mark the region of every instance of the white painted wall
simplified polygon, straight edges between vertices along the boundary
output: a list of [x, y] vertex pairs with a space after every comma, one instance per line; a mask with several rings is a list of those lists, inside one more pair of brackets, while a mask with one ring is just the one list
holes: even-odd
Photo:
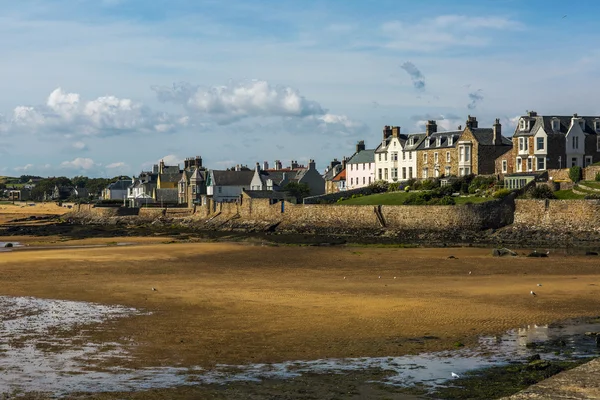
[[369, 163], [348, 163], [346, 169], [346, 185], [349, 190], [363, 187], [367, 186], [372, 183], [376, 180], [375, 175], [375, 162], [371, 162]]
[[570, 168], [572, 165], [583, 167], [584, 165], [585, 143], [585, 135], [580, 126], [578, 118], [573, 118], [571, 124], [570, 128], [566, 135], [566, 154], [567, 158], [566, 163], [566, 168]]

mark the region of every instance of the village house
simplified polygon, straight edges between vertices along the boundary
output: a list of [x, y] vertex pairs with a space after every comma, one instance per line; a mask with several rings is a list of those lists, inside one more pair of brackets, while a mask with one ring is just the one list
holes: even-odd
[[315, 161], [310, 159], [307, 167], [301, 165], [296, 161], [292, 161], [290, 168], [281, 168], [281, 163], [276, 160], [274, 169], [269, 169], [266, 160], [263, 164], [263, 169], [257, 162], [251, 182], [250, 190], [264, 190], [281, 191], [289, 183], [293, 182], [307, 185], [310, 191], [309, 196], [321, 195], [325, 193], [325, 181], [322, 175], [317, 171]]
[[[207, 189], [206, 196], [210, 198], [215, 202], [228, 202], [239, 201], [243, 190], [250, 190], [251, 184], [255, 171], [251, 170], [235, 170], [231, 171], [213, 170], [209, 170], [206, 174], [206, 187]], [[203, 200], [202, 204], [206, 203]]]
[[8, 200], [11, 201], [26, 201], [30, 199], [31, 191], [30, 189], [26, 188], [22, 188], [20, 189], [16, 189], [8, 190]]
[[156, 203], [166, 204], [177, 204], [179, 196], [178, 185], [181, 178], [182, 170], [180, 170], [179, 165], [175, 166], [166, 166], [162, 159], [158, 165], [157, 174], [158, 172], [156, 187], [153, 192], [152, 197]]
[[401, 179], [399, 173], [400, 164], [399, 159], [402, 158], [402, 153], [407, 136], [400, 133], [400, 127], [398, 126], [391, 127], [386, 125], [383, 129], [383, 140], [375, 150], [374, 156], [376, 175], [376, 179], [391, 182], [395, 182]]
[[347, 189], [346, 184], [346, 168], [344, 168], [332, 179], [331, 184], [332, 184], [330, 193], [335, 193], [344, 191]]
[[191, 207], [194, 204], [201, 204], [201, 197], [206, 194], [206, 170], [202, 165], [202, 158], [198, 156], [191, 158], [187, 158], [184, 162], [184, 169], [178, 184], [178, 204], [186, 204]]
[[129, 207], [139, 207], [142, 205], [146, 205], [154, 202], [154, 198], [152, 196], [156, 187], [156, 182], [158, 177], [158, 173], [146, 172], [142, 172], [137, 178], [133, 178], [133, 184], [128, 189], [128, 196], [127, 196]]
[[70, 186], [61, 186], [55, 185], [49, 197], [46, 193], [43, 200], [54, 200], [56, 201], [61, 200], [65, 200], [71, 197], [81, 198], [84, 199], [89, 197], [87, 189]]
[[[335, 193], [345, 189], [345, 172], [343, 181], [340, 180], [334, 181], [335, 178], [340, 176], [340, 173], [345, 170], [347, 162], [347, 158], [344, 156], [341, 162], [335, 159], [327, 166], [323, 175], [323, 178], [325, 182], [325, 194]], [[344, 182], [344, 184], [340, 186], [340, 182]], [[343, 187], [343, 189], [340, 188]]]
[[107, 200], [122, 200], [122, 201], [128, 197], [129, 187], [133, 184], [133, 180], [126, 180], [122, 179], [115, 182], [111, 183], [103, 190], [102, 195], [102, 199]]
[[428, 121], [425, 136], [417, 148], [417, 169], [420, 173], [419, 178], [426, 179], [453, 176], [463, 176], [471, 174], [480, 175], [490, 175], [495, 173], [495, 160], [503, 154], [510, 151], [512, 147], [512, 143], [509, 139], [502, 136], [500, 123], [497, 118], [492, 128], [479, 128], [476, 117], [468, 116], [465, 128], [453, 131], [437, 132], [437, 126], [435, 121]]
[[513, 146], [511, 154], [496, 161], [496, 174], [524, 173], [544, 171], [551, 169], [558, 169], [569, 168], [574, 166], [585, 167], [600, 161], [600, 116], [579, 116], [575, 113], [571, 116], [543, 116], [532, 110], [519, 118], [512, 138]]
[[374, 149], [367, 150], [363, 139], [356, 144], [356, 152], [348, 159], [346, 166], [346, 187], [349, 190], [365, 187], [372, 183], [376, 180], [375, 173], [375, 164]]

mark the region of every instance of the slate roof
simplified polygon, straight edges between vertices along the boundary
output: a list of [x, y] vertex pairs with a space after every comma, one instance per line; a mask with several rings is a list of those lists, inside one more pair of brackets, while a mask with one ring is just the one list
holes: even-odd
[[260, 170], [260, 177], [263, 184], [266, 184], [267, 179], [271, 179], [275, 184], [279, 186], [284, 180], [284, 173], [286, 179], [289, 180], [295, 179], [298, 174], [301, 170], [281, 171], [283, 170], [272, 171], [268, 171]]
[[[559, 134], [566, 135], [571, 127], [571, 123], [573, 116], [542, 116], [538, 115], [533, 117], [525, 116], [521, 116], [520, 118], [528, 119], [533, 122], [528, 130], [521, 131], [518, 123], [513, 136], [515, 137], [534, 136], [541, 127], [548, 135]], [[594, 121], [600, 120], [600, 116], [577, 116], [584, 120], [584, 133], [590, 135], [596, 135], [599, 133], [595, 130]], [[558, 120], [560, 123], [557, 131], [552, 128], [552, 120]]]
[[[493, 140], [493, 128], [474, 128], [476, 129], [471, 129], [471, 131], [480, 145], [484, 145], [488, 146], [490, 145], [494, 145]], [[502, 141], [502, 145], [512, 146], [512, 140], [509, 139], [501, 135]]]
[[347, 162], [347, 164], [356, 164], [369, 163], [373, 163], [375, 162], [375, 158], [374, 154], [376, 150], [373, 149], [369, 150], [362, 150], [354, 154]]
[[176, 172], [174, 173], [164, 173], [159, 175], [160, 180], [162, 183], [169, 182], [179, 182], [182, 176], [182, 172]]
[[[426, 133], [418, 134], [420, 139], [418, 145], [412, 147], [411, 149], [416, 149], [421, 150], [435, 148], [444, 148], [455, 147], [457, 142], [459, 138], [463, 131], [444, 131], [442, 132], [437, 132], [433, 133], [427, 138]], [[449, 144], [449, 139], [451, 135], [453, 138], [452, 145]], [[441, 139], [440, 146], [437, 146], [437, 138]], [[428, 147], [425, 146], [428, 139], [430, 142]]]
[[[376, 153], [380, 153], [387, 152], [388, 148], [389, 145], [393, 138], [393, 136], [389, 136], [381, 142], [374, 152]], [[398, 139], [403, 148], [404, 144], [408, 138], [408, 135], [404, 134], [399, 134]]]
[[107, 189], [112, 190], [126, 190], [132, 185], [132, 181], [130, 180], [119, 180], [117, 181], [112, 183], [108, 185]]
[[[405, 143], [404, 150], [413, 151], [411, 150], [416, 150], [422, 142], [426, 137], [426, 133], [415, 133], [407, 135], [407, 140]], [[409, 144], [411, 139], [415, 140], [413, 145]]]
[[231, 171], [213, 170], [212, 172], [214, 179], [213, 186], [250, 186], [255, 170], [245, 171]]
[[165, 202], [178, 202], [178, 189], [169, 188], [167, 189], [156, 189], [156, 201], [158, 202], [162, 201]]

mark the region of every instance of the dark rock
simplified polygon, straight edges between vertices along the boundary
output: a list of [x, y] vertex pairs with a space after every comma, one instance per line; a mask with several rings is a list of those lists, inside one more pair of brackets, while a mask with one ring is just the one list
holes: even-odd
[[446, 258], [450, 259], [457, 259], [455, 256], [451, 255]]
[[585, 255], [588, 256], [598, 256], [599, 254], [598, 252], [592, 251], [586, 251]]
[[548, 254], [546, 253], [541, 253], [534, 250], [534, 251], [528, 254], [527, 257], [535, 257], [539, 258], [548, 257]]
[[7, 248], [12, 248], [13, 246], [13, 244], [11, 243], [7, 243], [3, 246]]
[[541, 360], [541, 358], [540, 354], [535, 354], [529, 357], [528, 356], [527, 362], [530, 363], [536, 361]]
[[517, 253], [509, 249], [505, 248], [500, 248], [502, 249], [493, 249], [492, 254], [495, 257], [514, 256], [517, 256]]

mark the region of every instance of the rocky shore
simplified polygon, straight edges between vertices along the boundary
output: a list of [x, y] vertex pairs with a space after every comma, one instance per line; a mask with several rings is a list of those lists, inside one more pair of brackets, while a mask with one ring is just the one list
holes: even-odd
[[74, 238], [166, 235], [182, 240], [191, 238], [211, 240], [234, 240], [255, 239], [272, 243], [326, 245], [334, 245], [351, 243], [370, 245], [399, 245], [433, 247], [474, 246], [480, 247], [547, 248], [555, 248], [600, 249], [600, 231], [552, 231], [511, 225], [498, 229], [491, 229], [480, 231], [457, 229], [432, 230], [428, 229], [350, 229], [333, 226], [325, 228], [306, 225], [297, 225], [292, 228], [262, 221], [251, 221], [236, 219], [215, 223], [209, 220], [202, 221], [188, 217], [171, 218], [162, 216], [153, 218], [142, 218], [135, 216], [107, 217], [84, 215], [65, 215], [33, 223], [29, 219], [15, 220], [6, 226], [0, 228], [0, 236], [44, 236], [57, 235]]

